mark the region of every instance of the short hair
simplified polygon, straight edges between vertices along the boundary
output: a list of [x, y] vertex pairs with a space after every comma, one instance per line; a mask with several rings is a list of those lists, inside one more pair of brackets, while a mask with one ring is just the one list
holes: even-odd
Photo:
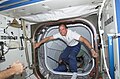
[[67, 29], [68, 28], [66, 24], [65, 23], [61, 23], [59, 26], [59, 29], [61, 25], [65, 25], [63, 26]]

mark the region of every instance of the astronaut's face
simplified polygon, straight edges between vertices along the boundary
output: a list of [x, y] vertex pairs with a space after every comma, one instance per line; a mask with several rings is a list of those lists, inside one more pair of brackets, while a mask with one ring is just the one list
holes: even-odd
[[63, 24], [59, 26], [59, 31], [62, 36], [66, 36], [67, 32], [67, 29], [64, 24]]

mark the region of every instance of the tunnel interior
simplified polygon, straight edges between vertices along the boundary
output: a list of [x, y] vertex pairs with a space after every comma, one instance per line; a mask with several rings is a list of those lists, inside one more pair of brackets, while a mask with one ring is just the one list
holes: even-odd
[[[53, 74], [60, 75], [72, 75], [72, 72], [57, 72], [52, 70], [55, 69], [58, 65], [59, 64], [55, 62], [59, 60], [59, 57], [62, 52], [66, 47], [66, 45], [62, 40], [58, 39], [56, 40], [54, 40], [47, 42], [38, 48], [40, 49], [36, 50], [38, 51], [38, 57], [39, 69], [41, 73], [45, 74], [45, 72], [48, 73], [48, 72]], [[81, 49], [78, 54], [76, 58], [77, 60], [77, 64], [78, 68], [77, 70], [78, 76], [84, 76], [89, 74], [92, 70], [95, 64], [94, 65], [94, 60], [91, 56], [90, 50], [86, 47], [86, 45], [81, 42]], [[84, 37], [93, 45], [93, 33], [91, 29], [87, 26], [81, 23], [78, 23], [74, 24], [69, 24], [67, 25], [68, 29], [70, 29], [74, 31], [75, 31], [80, 34]], [[55, 34], [59, 32], [58, 30], [58, 26], [51, 26], [53, 27], [48, 27], [50, 28], [39, 30], [43, 32], [37, 37], [37, 41], [39, 41], [44, 38]]]

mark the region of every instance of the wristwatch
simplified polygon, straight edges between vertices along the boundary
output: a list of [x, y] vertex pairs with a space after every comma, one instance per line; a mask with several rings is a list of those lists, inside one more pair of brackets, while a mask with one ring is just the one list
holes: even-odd
[[95, 49], [93, 48], [91, 48], [90, 51]]

